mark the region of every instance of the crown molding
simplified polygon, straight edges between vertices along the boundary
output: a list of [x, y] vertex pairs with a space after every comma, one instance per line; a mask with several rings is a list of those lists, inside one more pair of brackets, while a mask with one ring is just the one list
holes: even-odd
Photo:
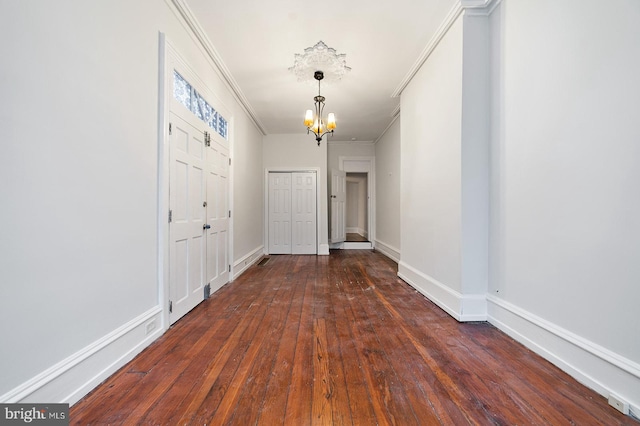
[[398, 113], [393, 116], [392, 120], [380, 135], [378, 138], [373, 141], [374, 145], [378, 143], [385, 135], [398, 119], [401, 115], [399, 113], [400, 109], [398, 105]]
[[391, 97], [399, 97], [403, 91], [414, 77], [422, 66], [427, 60], [455, 22], [463, 13], [467, 13], [471, 15], [488, 16], [502, 0], [458, 0], [451, 9], [443, 21], [425, 47], [414, 64], [399, 85], [391, 95]]
[[401, 105], [399, 101], [398, 104], [394, 109], [390, 115], [390, 116], [395, 118], [400, 113]]
[[496, 7], [500, 4], [502, 0], [461, 0], [462, 6], [465, 10], [465, 14], [468, 14], [472, 16], [487, 16], [491, 14]]
[[174, 6], [205, 51], [219, 72], [223, 80], [238, 102], [257, 128], [263, 135], [267, 135], [266, 129], [257, 116], [256, 112], [250, 104], [219, 54], [192, 12], [184, 0], [166, 0]]

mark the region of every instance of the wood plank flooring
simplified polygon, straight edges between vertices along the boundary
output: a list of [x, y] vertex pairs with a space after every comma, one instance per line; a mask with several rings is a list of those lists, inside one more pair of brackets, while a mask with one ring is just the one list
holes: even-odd
[[253, 266], [234, 282], [225, 286], [183, 318], [151, 346], [70, 409], [70, 420], [73, 425], [184, 425], [456, 425], [469, 424], [506, 425], [541, 424], [613, 425], [638, 423], [614, 410], [604, 399], [487, 323], [460, 324], [397, 277], [397, 265], [383, 256], [368, 250], [341, 250], [326, 256], [272, 256], [264, 266]]

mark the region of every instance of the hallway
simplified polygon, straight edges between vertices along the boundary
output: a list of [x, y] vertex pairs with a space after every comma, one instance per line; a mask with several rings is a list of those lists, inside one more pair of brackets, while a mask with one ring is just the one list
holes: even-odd
[[637, 424], [616, 411], [601, 397], [486, 323], [460, 324], [395, 276], [397, 265], [380, 254], [364, 250], [338, 250], [327, 256], [273, 256], [262, 266], [254, 266], [233, 283], [226, 285], [177, 323], [155, 343], [71, 408], [71, 424], [199, 424], [271, 425], [280, 424], [430, 424]]

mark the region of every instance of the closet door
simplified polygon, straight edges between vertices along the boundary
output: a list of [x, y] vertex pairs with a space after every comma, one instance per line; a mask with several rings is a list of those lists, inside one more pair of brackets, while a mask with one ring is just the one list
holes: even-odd
[[292, 254], [316, 254], [317, 250], [316, 237], [317, 239], [316, 214], [316, 173], [310, 172], [292, 173]]
[[269, 190], [269, 254], [292, 254], [291, 243], [291, 173], [269, 173], [268, 192]]
[[270, 254], [317, 254], [317, 177], [315, 172], [270, 172], [268, 180], [268, 228], [268, 246]]

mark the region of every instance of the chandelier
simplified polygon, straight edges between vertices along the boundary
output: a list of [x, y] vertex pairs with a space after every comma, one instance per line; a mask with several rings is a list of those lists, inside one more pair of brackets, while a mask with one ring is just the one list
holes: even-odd
[[335, 114], [329, 113], [325, 122], [324, 117], [325, 97], [321, 95], [320, 88], [320, 83], [323, 79], [327, 82], [337, 81], [341, 79], [345, 73], [352, 69], [346, 65], [346, 54], [337, 54], [335, 49], [328, 47], [324, 42], [320, 41], [315, 45], [305, 49], [303, 54], [295, 54], [294, 66], [288, 69], [296, 75], [299, 81], [311, 81], [310, 76], [318, 82], [318, 95], [314, 97], [315, 107], [315, 111], [307, 109], [304, 120], [304, 124], [307, 128], [307, 135], [311, 132], [315, 135], [316, 140], [319, 146], [324, 135], [333, 133], [336, 127]]
[[314, 77], [318, 82], [318, 95], [314, 97], [315, 105], [315, 114], [313, 110], [307, 110], [305, 115], [304, 124], [307, 128], [307, 135], [310, 131], [315, 134], [318, 146], [319, 146], [323, 136], [329, 133], [333, 134], [336, 124], [334, 112], [328, 114], [326, 124], [322, 118], [325, 104], [325, 97], [320, 94], [320, 83], [324, 76], [323, 71], [314, 71]]

